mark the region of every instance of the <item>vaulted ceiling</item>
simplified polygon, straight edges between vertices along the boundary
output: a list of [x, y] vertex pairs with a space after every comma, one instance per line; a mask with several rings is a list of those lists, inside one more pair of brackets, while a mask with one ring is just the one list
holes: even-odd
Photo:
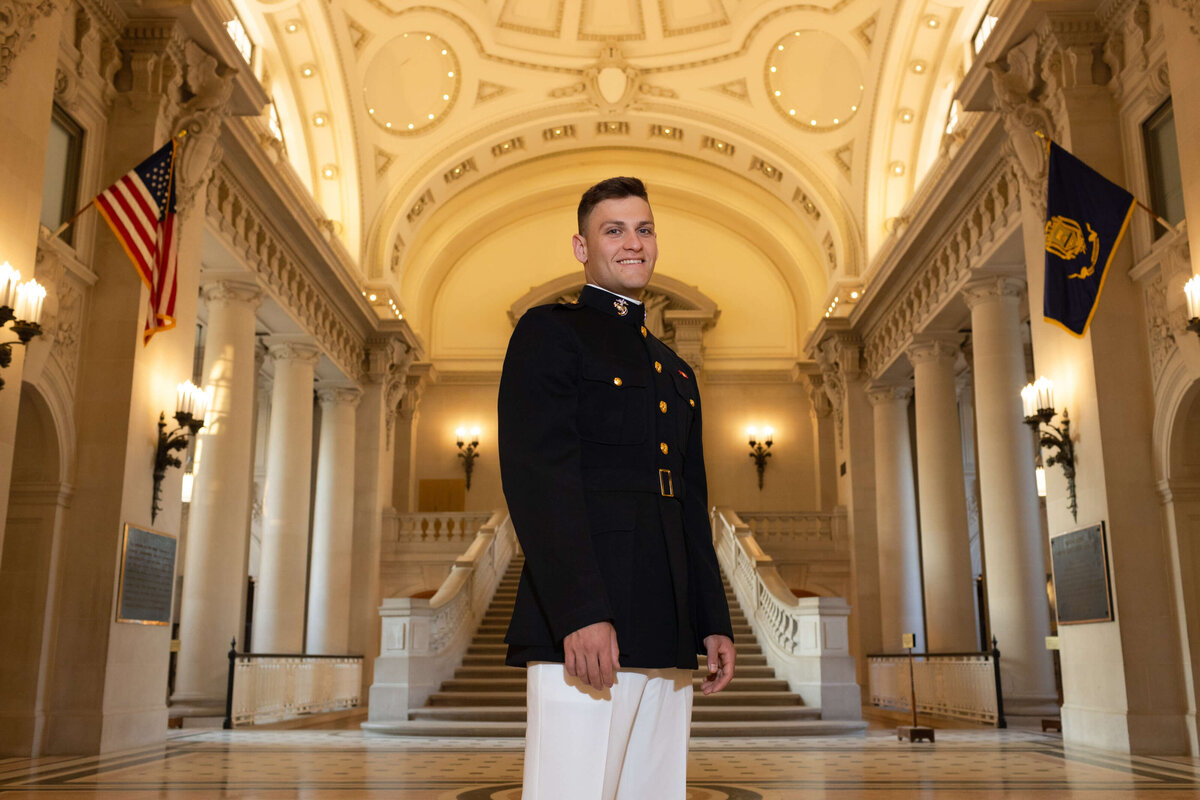
[[[835, 296], [861, 284], [861, 275], [947, 139], [946, 124], [954, 90], [973, 53], [969, 43], [984, 13], [985, 0], [809, 0], [441, 0], [418, 5], [397, 0], [242, 0], [234, 4], [257, 49], [254, 67], [275, 101], [288, 156], [360, 265], [363, 291], [375, 296], [380, 315], [403, 314], [443, 366], [476, 369], [499, 363], [508, 330], [504, 311], [530, 288], [579, 269], [568, 248], [578, 194], [589, 184], [613, 174], [638, 174], [648, 182], [662, 237], [660, 273], [703, 290], [725, 311], [713, 344], [717, 357], [769, 367], [795, 363], [804, 338]], [[729, 311], [751, 304], [744, 320]], [[778, 324], [755, 327], [755, 316]]]

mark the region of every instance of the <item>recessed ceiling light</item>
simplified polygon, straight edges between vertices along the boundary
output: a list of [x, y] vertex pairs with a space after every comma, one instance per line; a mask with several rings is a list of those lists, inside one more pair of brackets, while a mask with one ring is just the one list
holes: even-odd
[[427, 115], [429, 120], [433, 120], [435, 117], [435, 115], [431, 113]]
[[448, 77], [454, 77], [454, 73], [455, 72], [451, 71], [447, 73]]
[[926, 19], [926, 25], [930, 28], [935, 28], [939, 27], [940, 23], [939, 18], [931, 16]]
[[839, 124], [839, 118], [834, 118], [833, 121], [834, 124]]
[[911, 68], [914, 72], [919, 74], [925, 72], [925, 66], [924, 62], [918, 61], [912, 64]]
[[775, 90], [774, 95], [777, 97], [781, 96], [781, 91], [779, 90]]
[[441, 52], [442, 55], [447, 55], [448, 53], [449, 52], [445, 49], [442, 49]]
[[778, 45], [778, 51], [782, 51], [784, 50], [784, 46], [782, 44]]
[[375, 109], [373, 108], [369, 108], [368, 111], [369, 114], [375, 114]]
[[407, 127], [408, 127], [409, 130], [415, 129], [413, 128], [415, 127], [413, 123], [409, 123]]
[[858, 299], [859, 295], [859, 292], [855, 290], [856, 291], [851, 291], [850, 295], [851, 299]]
[[392, 123], [390, 121], [385, 123], [385, 127], [389, 129], [392, 127]]
[[326, 122], [326, 118], [321, 114], [316, 114], [313, 118], [314, 125], [319, 127], [324, 126]]
[[374, 302], [377, 300], [377, 296], [375, 293], [371, 293], [368, 297], [368, 298], [370, 302]]
[[425, 38], [426, 41], [430, 41], [431, 40], [431, 36], [430, 35], [426, 35]]
[[450, 98], [449, 94], [443, 94], [442, 99], [445, 101], [449, 100]]
[[311, 77], [314, 72], [313, 68], [309, 66], [306, 66], [301, 69], [303, 77]]
[[286, 24], [285, 28], [287, 32], [292, 33], [296, 32], [299, 28], [299, 24], [293, 21]]

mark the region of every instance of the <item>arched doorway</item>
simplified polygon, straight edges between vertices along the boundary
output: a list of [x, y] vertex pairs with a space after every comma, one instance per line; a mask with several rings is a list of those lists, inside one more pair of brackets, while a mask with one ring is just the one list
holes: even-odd
[[1183, 668], [1187, 676], [1188, 696], [1187, 723], [1191, 754], [1195, 757], [1200, 751], [1200, 724], [1197, 719], [1197, 688], [1200, 684], [1200, 379], [1196, 379], [1182, 394], [1169, 423], [1166, 445], [1165, 480], [1160, 483], [1169, 540], [1169, 553], [1176, 565], [1177, 599], [1177, 617], [1179, 621]]
[[26, 383], [22, 385], [13, 459], [13, 472], [0, 565], [0, 631], [4, 631], [4, 669], [0, 671], [0, 715], [6, 719], [0, 744], [0, 751], [7, 754], [40, 755], [49, 673], [53, 657], [53, 626], [63, 513], [70, 497], [70, 487], [62, 481], [60, 439], [51, 409], [37, 389]]

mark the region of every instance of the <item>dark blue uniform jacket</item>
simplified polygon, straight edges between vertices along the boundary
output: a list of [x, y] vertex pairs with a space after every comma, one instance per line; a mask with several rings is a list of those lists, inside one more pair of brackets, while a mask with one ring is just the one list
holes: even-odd
[[526, 557], [508, 635], [508, 664], [520, 666], [532, 661], [563, 662], [563, 637], [591, 623], [610, 620], [616, 629], [622, 667], [695, 669], [709, 634], [732, 635], [729, 612], [712, 543], [702, 446], [700, 400], [692, 368], [643, 327], [644, 308], [589, 285], [576, 303], [534, 307], [520, 319], [509, 343], [499, 393], [499, 451], [504, 491], [515, 530]]

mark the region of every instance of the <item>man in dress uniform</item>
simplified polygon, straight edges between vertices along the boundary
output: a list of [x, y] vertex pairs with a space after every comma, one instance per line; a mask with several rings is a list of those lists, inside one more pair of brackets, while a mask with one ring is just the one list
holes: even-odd
[[654, 270], [658, 250], [653, 215], [641, 180], [619, 177], [600, 182], [582, 195], [572, 247], [588, 281], [577, 303], [540, 306], [529, 310], [516, 325], [506, 356], [499, 393], [499, 451], [504, 492], [526, 560], [507, 637], [507, 664], [527, 667], [528, 707], [523, 800], [684, 800], [687, 755], [696, 654], [706, 655], [708, 673], [700, 685], [705, 695], [722, 690], [732, 679], [735, 655], [729, 613], [711, 537], [702, 446], [700, 401], [693, 369], [647, 330], [640, 298]]

